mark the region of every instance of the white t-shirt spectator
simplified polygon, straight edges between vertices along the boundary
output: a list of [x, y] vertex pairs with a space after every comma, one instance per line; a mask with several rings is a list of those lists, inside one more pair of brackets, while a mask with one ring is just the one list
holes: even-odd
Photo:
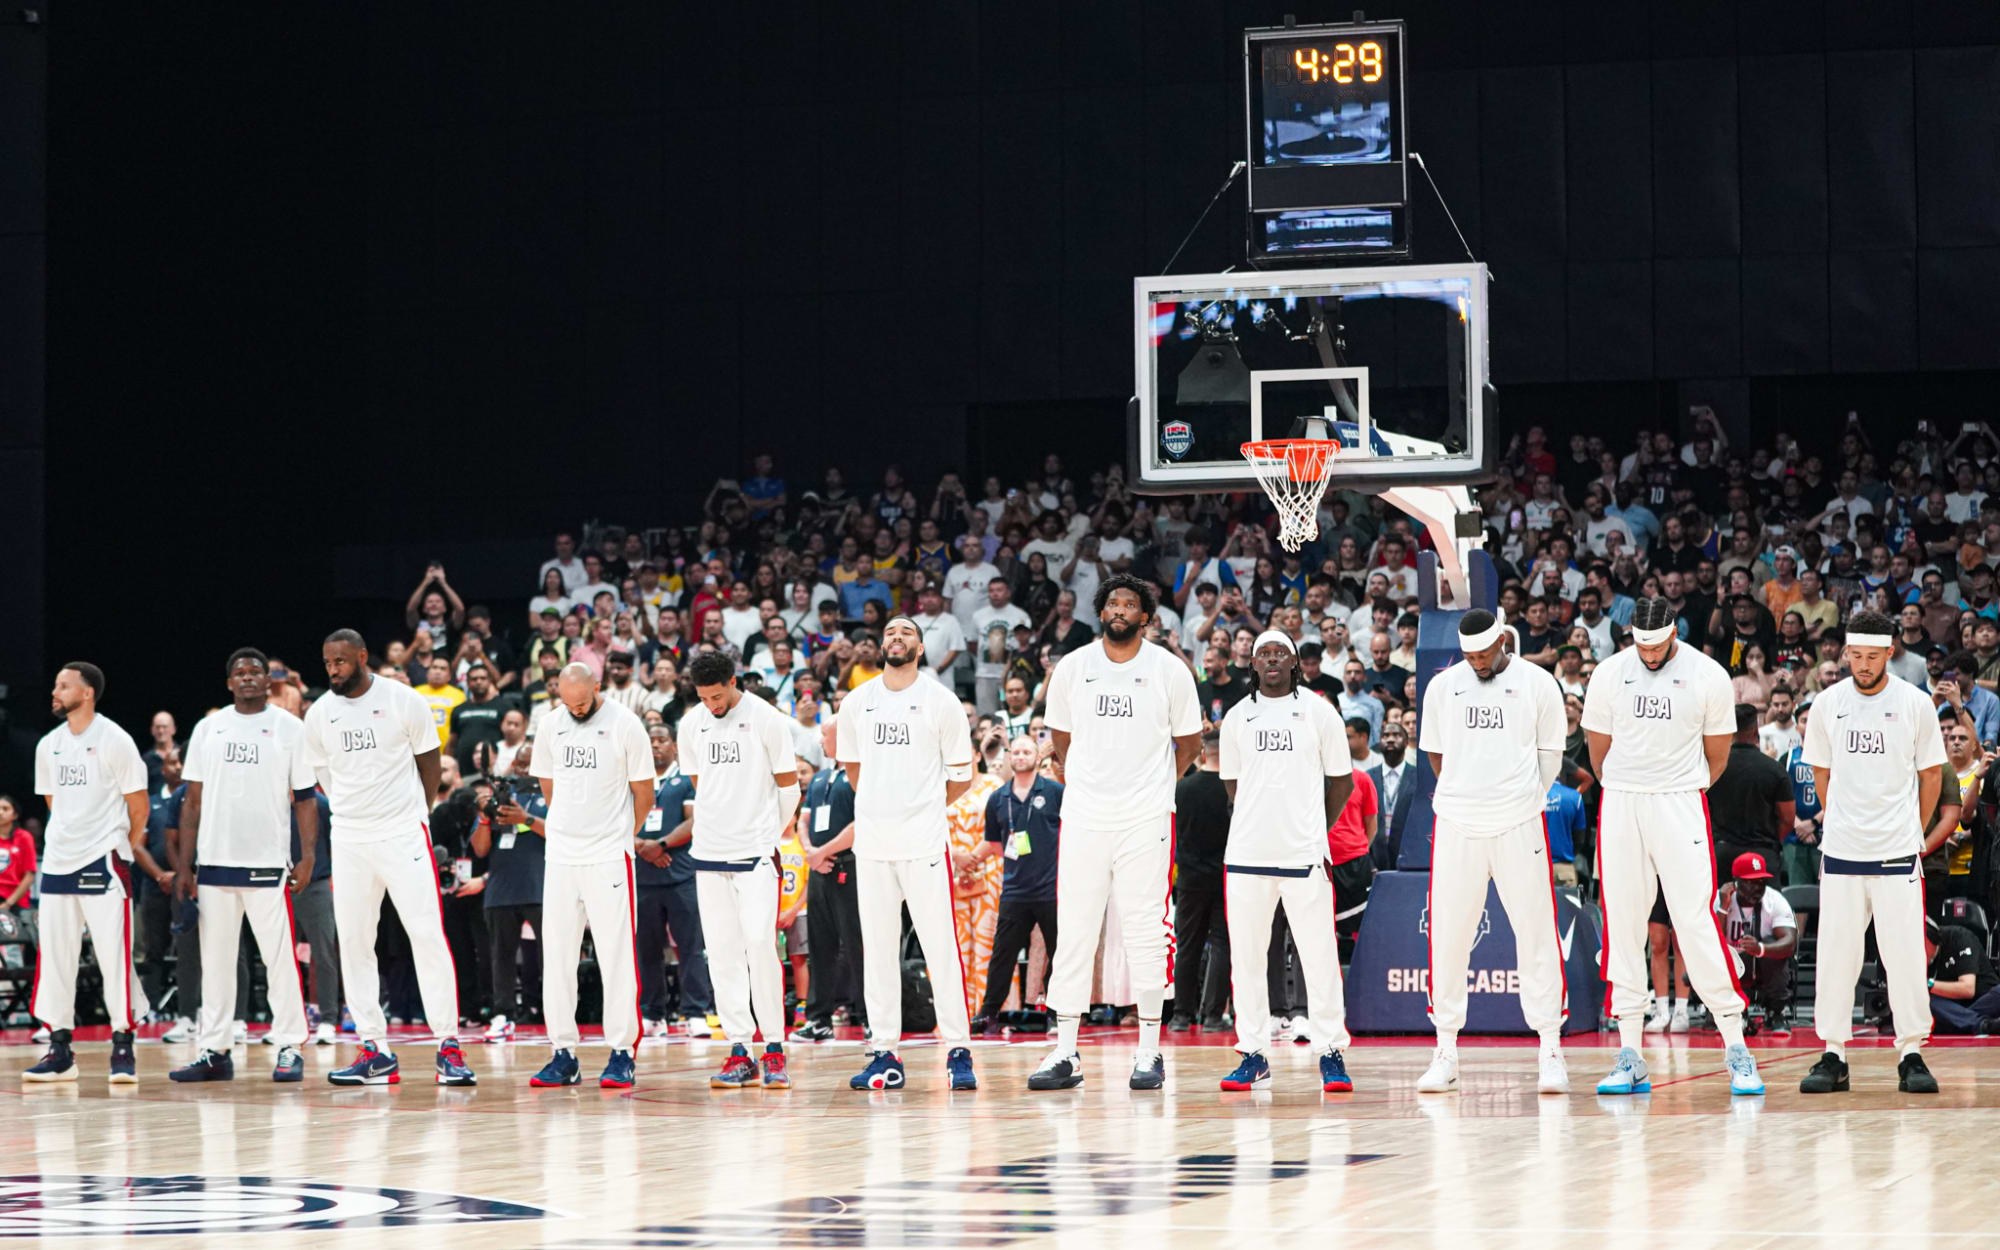
[[1636, 540], [1628, 522], [1621, 517], [1608, 515], [1594, 520], [1586, 518], [1585, 536], [1587, 549], [1593, 554], [1603, 558], [1610, 558], [1606, 537], [1614, 532], [1622, 535], [1624, 550], [1631, 551], [1636, 550]]
[[550, 597], [543, 595], [536, 595], [529, 600], [529, 613], [531, 617], [539, 617], [544, 610], [551, 607], [555, 608], [560, 615], [566, 615], [572, 610], [573, 602], [569, 597]]
[[1119, 560], [1132, 560], [1136, 555], [1136, 547], [1130, 538], [1122, 536], [1101, 539], [1099, 546], [1100, 557], [1108, 566]]
[[976, 650], [975, 677], [992, 679], [1001, 677], [1005, 673], [1006, 659], [994, 660], [988, 657], [988, 632], [997, 624], [1005, 628], [1005, 650], [1011, 654], [1013, 647], [1013, 629], [1018, 626], [1032, 624], [1026, 612], [1016, 604], [1010, 603], [1000, 608], [993, 608], [990, 603], [974, 613], [974, 628], [969, 642]]
[[776, 774], [797, 772], [792, 720], [754, 695], [740, 695], [735, 706], [720, 719], [698, 703], [684, 715], [680, 727], [682, 770], [696, 780], [697, 806], [689, 855], [696, 860], [713, 862], [736, 861], [771, 855], [783, 834]]
[[606, 582], [601, 581], [581, 585], [573, 589], [570, 597], [572, 603], [594, 611], [596, 606], [596, 596], [601, 593], [610, 593], [615, 605], [619, 599], [618, 588]]
[[580, 558], [574, 556], [567, 562], [553, 557], [543, 562], [537, 575], [537, 584], [543, 584], [547, 570], [554, 569], [560, 573], [565, 588], [572, 593], [586, 582], [587, 575], [584, 563]]
[[1048, 575], [1050, 579], [1060, 583], [1071, 561], [1075, 559], [1075, 549], [1072, 541], [1065, 537], [1052, 541], [1037, 538], [1024, 545], [1019, 554], [1024, 567], [1028, 556], [1038, 552], [1044, 555]]
[[1823, 810], [1821, 847], [1825, 856], [1844, 860], [1881, 861], [1922, 852], [1923, 831], [1918, 802], [1918, 771], [1947, 762], [1935, 709], [1927, 695], [1908, 683], [1889, 675], [1884, 688], [1871, 696], [1861, 694], [1850, 676], [1823, 691], [1814, 701], [1802, 752], [1805, 764], [1830, 770], [1828, 789], [1822, 796]]
[[921, 632], [926, 664], [933, 672], [942, 672], [941, 663], [949, 656], [955, 653], [962, 657], [966, 649], [967, 637], [957, 617], [947, 611], [934, 616], [919, 616], [913, 617]]
[[593, 865], [631, 857], [634, 852], [633, 782], [650, 782], [656, 779], [645, 722], [622, 704], [604, 698], [593, 713], [579, 722], [565, 705], [557, 703], [545, 717], [530, 764], [531, 775], [554, 781], [546, 822], [546, 862], [569, 865]]
[[1353, 768], [1340, 718], [1330, 703], [1309, 691], [1296, 690], [1285, 698], [1269, 699], [1257, 692], [1237, 702], [1224, 718], [1219, 731], [1220, 777], [1237, 782], [1224, 859], [1228, 865], [1247, 867], [1316, 867], [1326, 856], [1325, 777], [1349, 775]]
[[724, 637], [740, 654], [749, 639], [761, 633], [762, 621], [759, 609], [755, 606], [747, 606], [743, 608], [725, 607], [720, 610]]
[[[1735, 700], [1730, 676], [1717, 662], [1683, 643], [1677, 643], [1672, 657], [1656, 671], [1646, 667], [1635, 647], [1602, 659], [1590, 682], [1581, 722], [1583, 729], [1611, 735], [1611, 746], [1604, 760], [1603, 787], [1633, 793], [1669, 793], [1707, 789], [1710, 782], [1703, 737], [1735, 732]], [[1822, 714], [1815, 704], [1814, 719]]]
[[[63, 874], [75, 872], [113, 852], [130, 862], [130, 815], [125, 796], [147, 790], [146, 767], [129, 734], [110, 719], [98, 713], [80, 734], [73, 734], [66, 723], [58, 725], [38, 742], [35, 759], [35, 791], [54, 800], [45, 835], [42, 872]], [[436, 740], [425, 709], [425, 728]]]
[[1133, 828], [1166, 818], [1175, 808], [1174, 738], [1199, 733], [1201, 720], [1195, 683], [1189, 668], [1163, 647], [1143, 643], [1134, 658], [1122, 664], [1112, 661], [1100, 640], [1062, 658], [1047, 682], [1045, 722], [1049, 728], [1072, 734], [1065, 762], [1064, 823], [1079, 836]]
[[1553, 523], [1554, 513], [1563, 506], [1560, 500], [1553, 499], [1545, 500], [1530, 498], [1523, 503], [1524, 527], [1531, 531], [1549, 529]]
[[[817, 620], [817, 606], [823, 602], [830, 602], [839, 607], [839, 598], [837, 588], [825, 582], [815, 582], [810, 585], [809, 598], [809, 607], [803, 628], [810, 629], [814, 627]], [[796, 584], [786, 586], [786, 606], [782, 611], [789, 614], [792, 595]]]
[[311, 704], [304, 719], [306, 760], [323, 779], [330, 807], [333, 838], [349, 842], [383, 841], [393, 837], [420, 834], [427, 822], [429, 806], [415, 761], [417, 755], [440, 750], [440, 739], [430, 704], [412, 688], [397, 681], [371, 675], [367, 689], [356, 699], [329, 693]]
[[976, 631], [976, 613], [989, 603], [988, 588], [991, 581], [1001, 575], [996, 566], [986, 562], [956, 564], [947, 570], [942, 581], [941, 591], [953, 615], [958, 619], [969, 640]]
[[1987, 496], [1985, 492], [1976, 488], [1971, 491], [1962, 494], [1956, 491], [1948, 492], [1945, 497], [1947, 517], [1955, 524], [1961, 524], [1966, 521], [1978, 519], [1982, 505]]
[[1426, 688], [1426, 714], [1421, 717], [1419, 749], [1443, 755], [1444, 766], [1433, 800], [1434, 812], [1469, 834], [1496, 836], [1542, 816], [1547, 793], [1541, 779], [1539, 752], [1562, 752], [1567, 732], [1561, 691], [1548, 671], [1516, 657], [1489, 681], [1481, 681], [1468, 663], [1459, 660], [1436, 676]]
[[1790, 725], [1782, 726], [1774, 722], [1766, 723], [1759, 728], [1758, 745], [1761, 752], [1770, 758], [1781, 759], [1793, 749], [1801, 745], [1803, 740], [1795, 721]]
[[183, 773], [186, 782], [203, 784], [203, 799], [199, 835], [200, 860], [206, 865], [254, 868], [288, 867], [290, 858], [290, 823], [294, 791], [312, 789], [317, 782], [303, 750], [304, 724], [299, 718], [273, 705], [254, 715], [242, 715], [231, 705], [205, 717], [189, 736]]
[[1175, 574], [1173, 590], [1177, 596], [1184, 586], [1189, 588], [1189, 603], [1195, 602], [1192, 588], [1204, 583], [1215, 585], [1219, 593], [1222, 588], [1239, 584], [1235, 571], [1230, 565], [1218, 559], [1212, 558], [1197, 569], [1192, 561], [1183, 561]]
[[861, 764], [860, 784], [855, 797], [856, 834], [853, 845], [855, 857], [879, 861], [942, 856], [949, 836], [945, 791], [948, 778], [970, 776], [973, 749], [964, 711], [959, 699], [938, 681], [918, 679], [902, 691], [892, 691], [879, 675], [851, 691], [842, 703], [835, 732], [839, 762]]

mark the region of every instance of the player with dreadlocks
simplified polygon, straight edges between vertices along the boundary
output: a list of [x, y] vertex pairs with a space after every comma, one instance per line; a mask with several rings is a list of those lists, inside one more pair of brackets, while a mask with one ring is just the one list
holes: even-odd
[[1266, 960], [1276, 908], [1282, 903], [1297, 946], [1306, 993], [1310, 1037], [1317, 1046], [1322, 1089], [1335, 1093], [1352, 1089], [1341, 1052], [1348, 1044], [1327, 833], [1340, 814], [1355, 786], [1342, 720], [1331, 702], [1300, 686], [1299, 658], [1291, 637], [1269, 629], [1257, 638], [1251, 653], [1257, 688], [1228, 712], [1220, 727], [1220, 776], [1234, 803], [1224, 855], [1226, 905], [1240, 1062], [1221, 1082], [1222, 1090], [1248, 1090], [1270, 1079], [1271, 1070], [1264, 1052], [1270, 1036]]

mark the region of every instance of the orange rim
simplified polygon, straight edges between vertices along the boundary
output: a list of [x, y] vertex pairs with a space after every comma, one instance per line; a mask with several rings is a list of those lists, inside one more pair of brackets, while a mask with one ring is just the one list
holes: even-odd
[[1259, 468], [1284, 466], [1293, 482], [1316, 482], [1325, 479], [1327, 466], [1340, 450], [1341, 444], [1331, 439], [1277, 439], [1244, 442], [1240, 448], [1241, 454]]

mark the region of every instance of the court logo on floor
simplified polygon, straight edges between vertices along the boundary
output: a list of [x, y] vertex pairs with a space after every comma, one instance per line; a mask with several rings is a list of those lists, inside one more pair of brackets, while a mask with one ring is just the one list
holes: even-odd
[[260, 1177], [65, 1175], [0, 1175], [0, 1239], [87, 1236], [174, 1235], [466, 1225], [564, 1218], [561, 1213], [521, 1204], [453, 1194]]

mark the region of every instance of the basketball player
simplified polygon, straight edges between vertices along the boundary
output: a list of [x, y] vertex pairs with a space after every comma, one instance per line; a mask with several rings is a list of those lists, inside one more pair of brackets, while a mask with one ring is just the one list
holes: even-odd
[[455, 967], [444, 933], [437, 871], [428, 828], [429, 801], [438, 791], [440, 742], [430, 705], [412, 687], [374, 675], [365, 642], [355, 630], [341, 629], [327, 636], [322, 651], [330, 692], [309, 706], [305, 719], [305, 756], [320, 778], [332, 812], [333, 868], [331, 879], [342, 976], [361, 1047], [354, 1063], [328, 1074], [336, 1085], [382, 1085], [400, 1083], [399, 1061], [382, 1046], [387, 1034], [375, 950], [382, 899], [387, 893], [408, 936], [425, 1012], [439, 1038], [435, 1080], [440, 1085], [469, 1086], [476, 1082], [456, 1035], [459, 1019]]
[[574, 662], [561, 671], [557, 684], [558, 705], [545, 713], [529, 765], [548, 803], [542, 914], [544, 1015], [553, 1052], [549, 1062], [529, 1082], [534, 1087], [577, 1085], [581, 1075], [574, 1050], [581, 1040], [576, 1022], [577, 974], [585, 925], [590, 928], [602, 983], [604, 1033], [612, 1054], [598, 1081], [601, 1088], [629, 1089], [634, 1082], [633, 1048], [640, 1035], [632, 857], [636, 837], [655, 801], [652, 746], [644, 723], [622, 703], [605, 700], [589, 667]]
[[762, 1085], [771, 1090], [790, 1088], [782, 1042], [785, 1035], [784, 996], [775, 932], [780, 886], [774, 854], [798, 806], [799, 794], [790, 720], [761, 698], [746, 698], [736, 683], [734, 662], [727, 655], [711, 652], [696, 657], [687, 668], [702, 705], [687, 712], [681, 722], [682, 766], [697, 790], [688, 858], [696, 874], [697, 894], [717, 1010], [731, 1050], [720, 1071], [709, 1079], [712, 1088], [742, 1088], [756, 1081], [760, 1069], [747, 1050], [760, 1026], [767, 1043], [762, 1058]]
[[1420, 1093], [1448, 1092], [1458, 1086], [1457, 1035], [1466, 1023], [1470, 958], [1492, 882], [1515, 934], [1522, 1017], [1539, 1036], [1538, 1091], [1564, 1095], [1571, 1088], [1559, 1041], [1567, 1014], [1566, 987], [1555, 913], [1553, 868], [1544, 816], [1545, 797], [1560, 768], [1567, 727], [1561, 689], [1548, 671], [1508, 654], [1507, 628], [1489, 611], [1475, 608], [1461, 616], [1457, 638], [1463, 658], [1430, 680], [1420, 720], [1420, 747], [1428, 756], [1437, 781], [1433, 802], [1435, 819], [1428, 900], [1430, 1014], [1439, 1039], [1433, 1061], [1417, 1082]]
[[1107, 902], [1115, 898], [1140, 1021], [1140, 1041], [1129, 1083], [1134, 1090], [1162, 1089], [1165, 1069], [1159, 1049], [1160, 1015], [1173, 965], [1169, 890], [1175, 781], [1200, 754], [1201, 723], [1193, 675], [1172, 653], [1143, 639], [1158, 604], [1153, 586], [1128, 574], [1115, 574], [1100, 583], [1094, 598], [1103, 636], [1062, 658], [1048, 680], [1045, 723], [1066, 779], [1062, 832], [1058, 850], [1058, 930], [1066, 936], [1054, 953], [1046, 998], [1058, 1017], [1058, 1045], [1028, 1080], [1030, 1090], [1070, 1089], [1083, 1083], [1077, 1044], [1080, 1016], [1088, 1008], [1093, 966]]
[[1897, 625], [1882, 613], [1858, 612], [1847, 623], [1844, 658], [1852, 674], [1816, 697], [1802, 748], [1823, 807], [1819, 968], [1814, 1020], [1826, 1051], [1801, 1083], [1801, 1093], [1848, 1091], [1850, 1080], [1844, 1049], [1851, 1036], [1854, 987], [1863, 962], [1864, 937], [1872, 919], [1892, 1010], [1899, 1058], [1899, 1090], [1912, 1093], [1937, 1093], [1939, 1087], [1919, 1051], [1931, 1030], [1921, 867], [1925, 821], [1938, 802], [1946, 753], [1931, 697], [1887, 671]]
[[1298, 952], [1312, 1039], [1316, 1042], [1323, 1091], [1343, 1093], [1352, 1089], [1341, 1052], [1352, 1041], [1347, 1033], [1327, 835], [1355, 787], [1344, 725], [1334, 706], [1308, 689], [1301, 695], [1299, 661], [1293, 639], [1278, 630], [1266, 630], [1252, 648], [1257, 687], [1227, 713], [1220, 728], [1220, 776], [1233, 802], [1224, 856], [1224, 886], [1240, 1063], [1220, 1084], [1224, 1091], [1249, 1090], [1271, 1078], [1265, 1050], [1270, 1034], [1266, 961], [1276, 907], [1282, 902]]
[[1630, 623], [1634, 645], [1601, 662], [1589, 685], [1582, 717], [1594, 770], [1603, 781], [1597, 858], [1604, 913], [1603, 965], [1622, 1043], [1612, 1071], [1597, 1085], [1603, 1095], [1648, 1092], [1650, 1075], [1640, 1051], [1647, 996], [1646, 920], [1656, 896], [1664, 898], [1692, 987], [1709, 1006], [1724, 1041], [1732, 1094], [1762, 1094], [1765, 1086], [1743, 1041], [1743, 996], [1711, 902], [1718, 888], [1705, 791], [1723, 771], [1735, 730], [1735, 700], [1729, 677], [1719, 663], [1678, 641], [1675, 610], [1667, 598], [1653, 597], [1638, 600]]
[[127, 731], [95, 711], [106, 685], [102, 670], [87, 662], [71, 662], [58, 671], [52, 691], [52, 711], [66, 721], [42, 738], [36, 747], [35, 786], [50, 811], [40, 878], [39, 942], [32, 1011], [49, 1028], [49, 1051], [22, 1075], [29, 1082], [76, 1081], [78, 1073], [71, 1047], [83, 931], [90, 931], [112, 1029], [109, 1083], [137, 1083], [132, 1033], [134, 1017], [148, 1008], [131, 972], [130, 862], [135, 861], [165, 891], [172, 891], [172, 876], [146, 851], [147, 781], [144, 763]]
[[837, 755], [855, 789], [857, 890], [862, 932], [863, 983], [873, 1052], [864, 1070], [849, 1080], [853, 1090], [899, 1089], [905, 1082], [904, 1066], [895, 1052], [902, 1026], [901, 916], [906, 905], [926, 958], [936, 1007], [938, 1035], [950, 1047], [947, 1062], [951, 1090], [977, 1089], [969, 1047], [969, 1019], [954, 921], [946, 807], [968, 789], [973, 777], [971, 741], [963, 705], [940, 681], [924, 679], [922, 630], [912, 618], [897, 615], [883, 628], [884, 671], [847, 694], [837, 718]]
[[[307, 1025], [289, 897], [311, 881], [318, 838], [318, 812], [313, 771], [305, 756], [303, 722], [270, 702], [269, 660], [260, 650], [246, 647], [231, 653], [225, 669], [232, 705], [199, 721], [187, 741], [183, 775], [187, 788], [181, 816], [175, 879], [180, 896], [196, 900], [199, 915], [202, 987], [197, 1059], [169, 1073], [172, 1080], [183, 1083], [233, 1079], [232, 1033], [241, 930], [246, 916], [266, 966], [272, 1026], [266, 1040], [278, 1047], [273, 1081], [301, 1082]], [[297, 820], [301, 847], [299, 864], [290, 865], [291, 821]]]

